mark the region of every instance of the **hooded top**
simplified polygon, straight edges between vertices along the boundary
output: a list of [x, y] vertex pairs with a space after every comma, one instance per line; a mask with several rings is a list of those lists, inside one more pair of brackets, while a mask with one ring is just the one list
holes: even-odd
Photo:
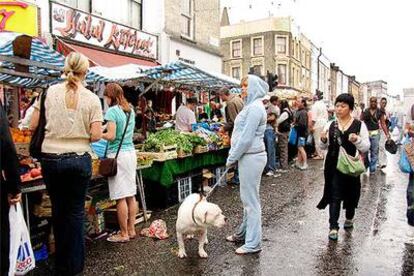
[[269, 88], [267, 83], [257, 76], [252, 75], [248, 75], [248, 84], [247, 97], [245, 101], [245, 106], [241, 112], [238, 115], [236, 119], [231, 143], [231, 147], [227, 161], [227, 165], [231, 165], [239, 161], [242, 156], [247, 153], [253, 154], [254, 153], [259, 153], [265, 151], [264, 139], [264, 134], [266, 127], [267, 117], [265, 108], [262, 102], [263, 97], [267, 94]]

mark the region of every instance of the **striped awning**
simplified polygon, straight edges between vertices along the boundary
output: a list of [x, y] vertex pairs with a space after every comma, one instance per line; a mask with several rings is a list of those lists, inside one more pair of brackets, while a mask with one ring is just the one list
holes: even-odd
[[168, 63], [169, 64], [154, 67], [143, 72], [146, 78], [155, 80], [159, 79], [162, 82], [194, 87], [201, 87], [205, 89], [216, 90], [224, 87], [235, 88], [240, 88], [240, 81], [219, 73], [213, 73], [179, 61]]
[[[0, 73], [0, 82], [15, 86], [30, 88], [37, 87], [47, 87], [58, 82], [62, 81], [61, 75], [61, 71], [64, 67], [65, 57], [61, 54], [48, 46], [45, 42], [37, 38], [33, 38], [32, 40], [30, 60], [39, 62], [61, 68], [61, 70], [55, 70], [37, 67], [35, 66], [29, 66], [29, 72], [36, 75], [54, 77], [51, 79], [47, 80], [40, 78], [32, 77], [34, 78], [22, 77], [4, 73]], [[22, 34], [3, 32], [0, 35], [0, 55], [7, 56], [13, 56], [13, 42], [15, 38]], [[98, 81], [106, 81], [105, 77], [93, 72], [89, 72], [86, 80], [89, 84]], [[15, 68], [14, 64], [10, 62], [0, 62], [0, 67], [6, 69], [14, 70]]]

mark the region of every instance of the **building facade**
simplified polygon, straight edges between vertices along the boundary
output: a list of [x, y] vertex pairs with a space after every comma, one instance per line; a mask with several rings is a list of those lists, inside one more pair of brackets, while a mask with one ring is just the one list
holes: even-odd
[[143, 6], [144, 15], [143, 26], [145, 30], [159, 35], [160, 39], [160, 61], [162, 64], [178, 60], [212, 72], [221, 73], [222, 69], [222, 59], [219, 46], [220, 40], [220, 5], [219, 0], [147, 0]]
[[304, 93], [311, 96], [311, 72], [312, 68], [311, 59], [311, 42], [304, 35], [300, 33], [290, 17], [271, 17], [263, 19], [249, 22], [242, 22], [235, 24], [221, 27], [221, 52], [223, 56], [223, 73], [234, 78], [239, 79], [247, 74], [252, 69], [256, 74], [264, 76], [269, 72], [278, 75], [278, 89], [284, 89], [293, 90], [298, 93]]
[[324, 101], [327, 105], [332, 105], [330, 94], [330, 82], [331, 76], [330, 65], [331, 63], [327, 57], [323, 54], [322, 49], [313, 44], [312, 45], [312, 57], [311, 80], [312, 78], [311, 90], [313, 94], [316, 94], [317, 92], [322, 93]]
[[355, 100], [355, 104], [358, 105], [361, 103], [363, 103], [363, 97], [361, 89], [360, 90], [361, 84], [356, 80], [355, 76], [349, 76], [348, 79], [349, 85], [348, 83], [349, 94], [353, 95], [353, 96]]
[[365, 84], [367, 87], [367, 98], [375, 97], [379, 100], [384, 97], [388, 97], [388, 87], [387, 82], [382, 80], [380, 80], [376, 81], [366, 82]]

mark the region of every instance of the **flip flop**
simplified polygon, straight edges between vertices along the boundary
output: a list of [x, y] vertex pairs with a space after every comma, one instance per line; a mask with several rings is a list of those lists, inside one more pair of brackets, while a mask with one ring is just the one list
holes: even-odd
[[243, 255], [256, 254], [261, 252], [262, 250], [263, 249], [259, 249], [252, 251], [247, 251], [241, 247], [237, 249], [236, 249], [235, 253], [238, 255]]
[[125, 243], [130, 241], [130, 239], [128, 236], [127, 238], [123, 237], [119, 234], [118, 233], [116, 234], [111, 236], [107, 238], [108, 243], [109, 242], [116, 243]]

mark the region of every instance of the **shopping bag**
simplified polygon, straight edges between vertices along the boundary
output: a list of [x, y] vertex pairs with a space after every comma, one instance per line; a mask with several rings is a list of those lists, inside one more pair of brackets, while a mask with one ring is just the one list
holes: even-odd
[[413, 171], [410, 162], [408, 158], [407, 152], [405, 146], [411, 143], [411, 140], [407, 138], [404, 138], [403, 145], [403, 146], [401, 150], [399, 162], [399, 167], [402, 173], [412, 173]]
[[297, 143], [297, 132], [296, 128], [292, 127], [290, 131], [288, 143], [292, 145], [296, 145]]
[[25, 275], [31, 270], [35, 268], [35, 259], [30, 240], [30, 236], [23, 216], [23, 212], [20, 203], [10, 207], [9, 215], [10, 227], [10, 248], [9, 259], [10, 265], [9, 272], [9, 276], [20, 275]]

